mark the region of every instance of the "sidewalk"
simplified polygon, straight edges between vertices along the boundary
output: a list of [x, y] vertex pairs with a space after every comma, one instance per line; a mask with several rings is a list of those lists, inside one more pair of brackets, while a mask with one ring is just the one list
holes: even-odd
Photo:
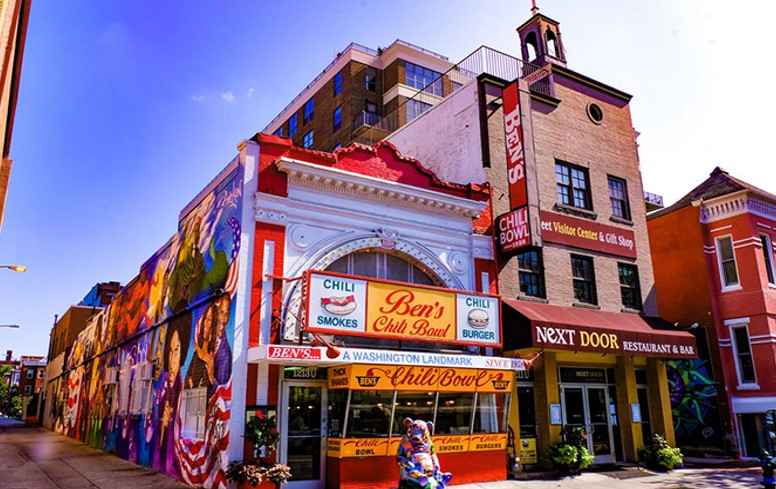
[[586, 489], [647, 489], [755, 489], [760, 487], [761, 472], [760, 468], [737, 468], [733, 469], [683, 469], [674, 471], [668, 474], [654, 474], [644, 471], [638, 473], [629, 471], [624, 473], [615, 472], [609, 473], [584, 473], [580, 476], [560, 480], [540, 481], [506, 481], [453, 486], [453, 489], [549, 489], [553, 488]]
[[76, 441], [40, 428], [19, 426], [8, 419], [0, 423], [0, 489], [116, 489], [120, 488], [159, 489], [178, 489], [186, 487], [165, 476], [103, 452], [88, 447]]
[[[0, 489], [116, 489], [120, 488], [157, 489], [181, 489], [187, 487], [165, 476], [103, 452], [88, 447], [76, 441], [40, 428], [20, 426], [11, 420], [0, 419]], [[760, 487], [761, 472], [759, 468], [717, 468], [713, 469], [685, 469], [666, 474], [656, 474], [635, 470], [595, 473], [586, 473], [574, 478], [544, 481], [506, 481], [474, 484], [456, 485], [450, 489], [596, 489], [600, 488], [613, 489], [751, 489]]]

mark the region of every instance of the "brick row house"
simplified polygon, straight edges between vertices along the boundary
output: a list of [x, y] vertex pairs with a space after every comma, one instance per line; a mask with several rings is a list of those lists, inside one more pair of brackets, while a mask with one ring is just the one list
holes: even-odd
[[648, 222], [657, 290], [657, 300], [662, 314], [669, 320], [697, 326], [709, 355], [715, 380], [722, 387], [718, 401], [722, 419], [728, 420], [721, 428], [735, 439], [738, 454], [745, 458], [756, 458], [767, 445], [764, 430], [764, 416], [767, 411], [776, 409], [776, 385], [772, 373], [776, 365], [776, 257], [773, 250], [776, 237], [776, 195], [736, 178], [718, 167], [707, 179], [669, 207], [650, 213]]
[[[638, 450], [652, 431], [673, 439], [665, 359], [695, 357], [695, 339], [657, 317], [635, 132], [630, 119], [630, 95], [566, 68], [558, 22], [536, 12], [518, 31], [526, 61], [483, 47], [458, 65], [401, 41], [372, 54], [352, 44], [262, 132], [240, 143], [234, 158], [180, 212], [177, 230], [78, 334], [60, 373], [52, 425], [62, 432], [193, 485], [225, 488], [228, 462], [250, 457], [253, 448], [243, 440], [247, 418], [266, 415], [276, 420], [280, 435], [276, 460], [292, 468], [288, 489], [394, 487], [399, 476], [395, 458], [407, 418], [431, 421], [442, 467], [453, 472], [456, 483], [504, 480], [509, 471], [538, 467], [546, 447], [560, 440], [564, 428], [583, 428], [596, 463], [638, 460]], [[404, 115], [385, 142], [355, 144], [353, 132], [326, 132], [340, 97], [356, 100], [344, 122], [363, 109], [348, 87], [367, 87], [362, 70], [383, 70], [373, 97], [380, 109]], [[416, 114], [411, 101], [434, 100]]]

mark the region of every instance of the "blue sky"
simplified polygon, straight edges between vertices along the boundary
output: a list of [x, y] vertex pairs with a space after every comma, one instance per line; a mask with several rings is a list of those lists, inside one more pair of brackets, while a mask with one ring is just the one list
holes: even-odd
[[[259, 130], [351, 40], [376, 48], [399, 37], [459, 60], [482, 43], [516, 55], [515, 27], [527, 18], [530, 0], [448, 1], [361, 1], [355, 2], [289, 1], [171, 2], [33, 2], [12, 151], [15, 162], [4, 227], [0, 232], [0, 263], [24, 263], [30, 268], [24, 275], [0, 270], [0, 324], [20, 323], [20, 330], [0, 329], [0, 352], [11, 348], [18, 354], [46, 354], [52, 318], [82, 298], [94, 283], [105, 280], [129, 281], [139, 267], [175, 230], [178, 210], [236, 154], [236, 144]], [[638, 2], [538, 0], [542, 12], [560, 21], [570, 67], [635, 95], [632, 105], [634, 125], [640, 132], [641, 164], [647, 190], [663, 194], [670, 203], [703, 179], [717, 163], [757, 185], [776, 191], [770, 115], [776, 112], [776, 103], [759, 80], [773, 80], [769, 32], [734, 19], [737, 13], [749, 14], [758, 26], [774, 25], [776, 9], [771, 2], [677, 1]]]

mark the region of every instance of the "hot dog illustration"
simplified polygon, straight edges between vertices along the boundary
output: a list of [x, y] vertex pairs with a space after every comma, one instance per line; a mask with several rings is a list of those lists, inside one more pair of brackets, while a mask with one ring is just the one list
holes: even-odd
[[336, 296], [321, 298], [321, 305], [328, 313], [339, 316], [344, 316], [354, 312], [357, 306], [355, 295], [349, 295], [347, 296], [334, 297]]

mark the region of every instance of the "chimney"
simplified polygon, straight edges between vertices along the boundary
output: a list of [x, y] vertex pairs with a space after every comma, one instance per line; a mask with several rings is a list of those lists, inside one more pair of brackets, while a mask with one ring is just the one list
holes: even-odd
[[7, 350], [6, 353], [6, 357], [5, 361], [9, 362], [12, 360], [12, 356], [13, 352], [12, 350]]

